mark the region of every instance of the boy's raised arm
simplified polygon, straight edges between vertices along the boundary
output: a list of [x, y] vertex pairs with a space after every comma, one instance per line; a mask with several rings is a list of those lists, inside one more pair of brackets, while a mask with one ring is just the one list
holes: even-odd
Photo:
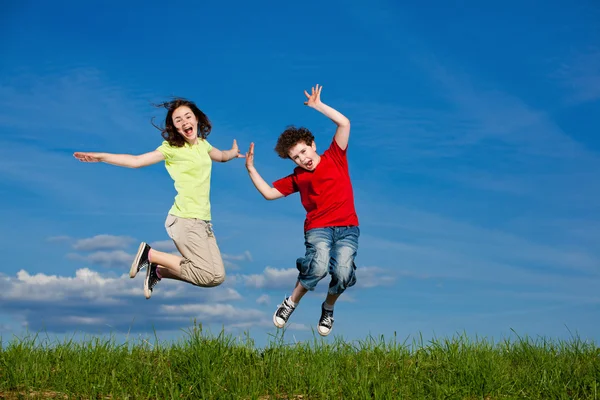
[[317, 84], [316, 87], [312, 87], [311, 95], [305, 90], [304, 92], [308, 100], [304, 104], [320, 112], [332, 120], [337, 125], [337, 129], [334, 137], [338, 145], [342, 150], [346, 149], [348, 144], [350, 131], [350, 123], [349, 119], [339, 112], [331, 107], [321, 102], [320, 97], [322, 86]]
[[253, 159], [254, 161], [254, 143], [251, 143], [248, 153], [246, 153], [246, 167], [249, 173], [249, 175], [254, 185], [257, 189], [263, 196], [266, 200], [274, 200], [283, 197], [283, 194], [276, 189], [272, 187], [263, 179], [254, 166]]

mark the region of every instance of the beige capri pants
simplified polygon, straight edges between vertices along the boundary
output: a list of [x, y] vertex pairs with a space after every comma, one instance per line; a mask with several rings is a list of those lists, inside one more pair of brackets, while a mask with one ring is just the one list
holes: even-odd
[[225, 272], [224, 265], [221, 254], [216, 241], [211, 222], [199, 219], [183, 218], [168, 214], [165, 223], [165, 227], [168, 234], [183, 257], [183, 259], [180, 264], [181, 268], [181, 277], [186, 281], [197, 286], [204, 287], [212, 287], [217, 286], [224, 282], [225, 278]]

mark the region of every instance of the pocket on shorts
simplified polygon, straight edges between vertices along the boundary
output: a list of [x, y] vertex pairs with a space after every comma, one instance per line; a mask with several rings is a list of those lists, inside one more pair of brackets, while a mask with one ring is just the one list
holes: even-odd
[[174, 235], [173, 234], [173, 228], [174, 226], [177, 222], [178, 218], [172, 214], [168, 214], [168, 215], [165, 221], [165, 228], [169, 236], [173, 239]]
[[206, 232], [208, 237], [214, 237], [214, 232], [212, 223], [209, 221], [205, 221], [206, 225]]
[[298, 258], [296, 262], [296, 266], [301, 276], [308, 276], [310, 271], [311, 265], [315, 257], [315, 253], [313, 252], [303, 257], [299, 258]]

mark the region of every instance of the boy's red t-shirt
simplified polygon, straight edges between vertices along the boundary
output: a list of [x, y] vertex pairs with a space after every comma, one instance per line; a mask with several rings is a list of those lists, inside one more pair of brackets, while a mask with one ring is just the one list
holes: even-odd
[[346, 151], [341, 149], [334, 138], [329, 148], [321, 155], [320, 161], [314, 171], [309, 171], [297, 166], [292, 174], [273, 182], [273, 186], [285, 196], [298, 192], [300, 193], [301, 201], [307, 213], [304, 225], [304, 231], [316, 228], [339, 226], [358, 226], [358, 218], [355, 210], [353, 190], [349, 174]]

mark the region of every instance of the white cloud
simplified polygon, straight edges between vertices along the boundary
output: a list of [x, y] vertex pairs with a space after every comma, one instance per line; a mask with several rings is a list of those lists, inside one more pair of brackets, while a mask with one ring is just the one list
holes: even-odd
[[264, 269], [262, 274], [238, 275], [231, 276], [232, 283], [241, 283], [242, 285], [256, 289], [280, 289], [284, 288], [288, 289], [293, 287], [297, 279], [298, 270], [294, 268], [284, 269], [278, 269], [268, 266]]
[[251, 253], [249, 251], [245, 251], [244, 253], [239, 255], [223, 254], [222, 256], [224, 260], [237, 261], [248, 261], [252, 262], [253, 261]]
[[358, 288], [372, 288], [380, 286], [389, 285], [393, 284], [396, 279], [389, 271], [383, 268], [371, 266], [367, 266], [363, 267], [357, 267], [356, 274], [357, 281], [355, 286]]
[[[345, 302], [352, 303], [356, 302], [356, 299], [352, 295], [345, 293], [343, 295], [338, 298], [337, 302]], [[357, 286], [360, 287], [360, 286], [357, 282]]]
[[223, 324], [232, 327], [241, 322], [252, 324], [265, 324], [262, 312], [258, 310], [237, 308], [222, 302], [239, 301], [243, 297], [233, 288], [222, 286], [214, 288], [201, 288], [182, 282], [163, 279], [155, 288], [152, 298], [148, 302], [143, 295], [143, 279], [131, 280], [126, 274], [118, 277], [104, 275], [92, 270], [85, 268], [76, 271], [75, 276], [48, 275], [43, 273], [31, 274], [24, 270], [19, 271], [15, 277], [0, 275], [0, 313], [22, 320], [24, 325], [34, 329], [42, 329], [52, 332], [67, 332], [71, 330], [94, 331], [101, 331], [108, 326], [117, 331], [130, 331], [154, 329], [161, 330], [170, 330], [189, 325], [192, 314], [206, 324]]
[[311, 327], [305, 324], [291, 322], [288, 324], [286, 324], [286, 330], [297, 331], [307, 331], [311, 330]]
[[237, 255], [227, 254], [223, 253], [222, 256], [226, 269], [231, 270], [241, 270], [240, 266], [233, 261], [247, 261], [252, 262], [252, 257], [250, 251], [246, 251], [242, 254]]
[[163, 252], [174, 253], [175, 253], [179, 254], [177, 249], [173, 241], [171, 240], [163, 240], [161, 241], [157, 241], [149, 243], [151, 247]]
[[226, 315], [232, 318], [255, 318], [263, 315], [263, 312], [257, 310], [237, 308], [229, 304], [217, 303], [219, 304], [193, 304], [171, 305], [164, 305], [160, 307], [161, 310], [169, 314], [190, 315], [207, 315], [211, 316], [222, 315]]
[[77, 240], [73, 245], [73, 249], [80, 251], [89, 251], [106, 250], [121, 249], [129, 247], [134, 242], [133, 238], [126, 236], [118, 236], [105, 234], [101, 234], [90, 238], [82, 239]]
[[[297, 280], [298, 272], [297, 268], [279, 269], [271, 267], [266, 267], [261, 274], [235, 275], [231, 276], [229, 283], [233, 285], [239, 284], [252, 289], [283, 289], [292, 290]], [[356, 271], [357, 279], [357, 287], [368, 288], [392, 284], [396, 277], [387, 270], [383, 268], [369, 266], [365, 267], [359, 266]], [[264, 293], [257, 300], [257, 302], [265, 303], [271, 299]], [[323, 281], [328, 281], [330, 277], [326, 276]]]
[[117, 250], [113, 251], [100, 251], [84, 255], [71, 253], [66, 256], [69, 258], [75, 260], [80, 260], [95, 265], [99, 265], [108, 268], [117, 268], [128, 269], [133, 260], [134, 256], [122, 250]]
[[266, 305], [270, 304], [271, 300], [269, 295], [265, 294], [261, 294], [256, 300], [256, 303], [260, 305]]
[[160, 289], [160, 296], [169, 299], [183, 299], [184, 301], [196, 299], [204, 297], [207, 300], [211, 302], [225, 302], [242, 300], [243, 298], [239, 292], [234, 289], [224, 285], [214, 288], [204, 288], [186, 284], [177, 284], [176, 286], [170, 285], [168, 280], [162, 280], [160, 285], [169, 284], [169, 286]]
[[16, 279], [4, 276], [0, 282], [0, 299], [7, 301], [12, 300], [32, 302], [46, 302], [61, 301], [71, 298], [78, 298], [90, 303], [112, 303], [116, 301], [116, 297], [125, 295], [142, 294], [141, 289], [137, 290], [129, 286], [127, 281], [122, 278], [105, 277], [94, 271], [87, 268], [76, 270], [75, 277], [66, 277], [39, 273], [31, 276], [26, 270], [19, 270]]
[[89, 325], [99, 325], [106, 324], [107, 321], [106, 318], [96, 317], [91, 317], [71, 316], [67, 316], [65, 317], [59, 318], [64, 322], [76, 324]]

